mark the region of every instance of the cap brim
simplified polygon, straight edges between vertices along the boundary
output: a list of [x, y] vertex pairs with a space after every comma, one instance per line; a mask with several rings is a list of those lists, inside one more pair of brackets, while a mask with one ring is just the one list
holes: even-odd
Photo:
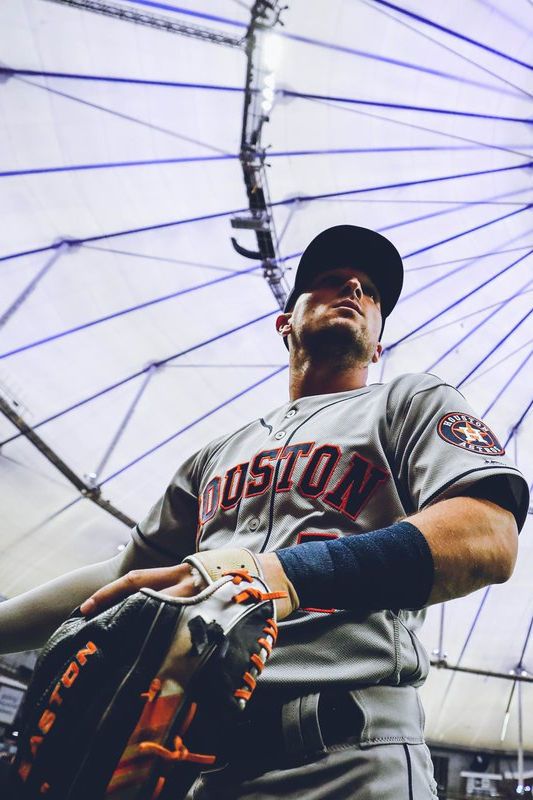
[[367, 274], [375, 284], [379, 292], [383, 322], [389, 316], [398, 301], [403, 285], [403, 266], [401, 257], [394, 245], [382, 235], [369, 229], [350, 225], [339, 225], [328, 229], [319, 234], [307, 247], [300, 260], [295, 279], [295, 284], [285, 303], [285, 311], [291, 311], [299, 295], [309, 289], [314, 278], [323, 272], [344, 267], [352, 267]]

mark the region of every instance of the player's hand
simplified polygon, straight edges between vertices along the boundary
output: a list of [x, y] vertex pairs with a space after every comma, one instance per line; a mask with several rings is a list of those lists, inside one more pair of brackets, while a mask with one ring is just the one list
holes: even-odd
[[132, 570], [120, 578], [102, 587], [81, 604], [80, 610], [83, 615], [92, 616], [114, 605], [143, 588], [149, 588], [160, 591], [164, 590], [166, 594], [177, 597], [189, 597], [195, 595], [207, 585], [199, 575], [193, 575], [189, 564], [180, 564], [170, 567]]

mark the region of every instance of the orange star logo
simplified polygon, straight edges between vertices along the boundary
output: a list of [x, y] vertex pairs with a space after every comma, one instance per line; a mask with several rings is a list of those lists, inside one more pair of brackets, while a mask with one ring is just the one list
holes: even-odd
[[475, 442], [479, 442], [486, 445], [485, 433], [477, 428], [473, 428], [469, 422], [465, 422], [464, 426], [458, 427], [457, 430], [463, 433], [467, 444]]

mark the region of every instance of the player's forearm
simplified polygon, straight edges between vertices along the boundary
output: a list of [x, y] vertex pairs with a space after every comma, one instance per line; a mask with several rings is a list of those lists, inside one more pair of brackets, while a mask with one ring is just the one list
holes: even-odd
[[[278, 619], [282, 619], [298, 607], [338, 608], [361, 611], [402, 608], [420, 609], [427, 605], [467, 594], [491, 583], [503, 582], [510, 576], [516, 557], [516, 524], [511, 513], [488, 501], [462, 497], [440, 502], [410, 518], [377, 531], [325, 541], [308, 542], [274, 552], [254, 555], [271, 590], [284, 593], [284, 600], [276, 601]], [[173, 596], [190, 596], [199, 591], [188, 565], [145, 569], [138, 565], [128, 565], [121, 578], [100, 589], [83, 608], [83, 613], [92, 614], [99, 612], [144, 586], [166, 591]], [[222, 565], [234, 551], [214, 550], [221, 556], [214, 561]]]
[[86, 566], [62, 576], [0, 604], [0, 653], [16, 652], [41, 647], [53, 632], [67, 617], [71, 611], [104, 585], [108, 584], [132, 570], [153, 567], [153, 563], [131, 540], [122, 553], [106, 561]]
[[518, 538], [516, 523], [513, 514], [490, 501], [465, 497], [459, 497], [442, 501], [410, 517], [409, 521], [420, 530], [428, 542], [434, 560], [434, 582], [428, 601], [428, 605], [463, 596], [491, 584], [505, 582], [511, 576], [517, 556]]
[[4, 602], [0, 603], [0, 653], [16, 652], [41, 647], [61, 622], [65, 620], [71, 611], [99, 587], [113, 580], [117, 576], [121, 561], [120, 557], [107, 561], [87, 566], [60, 577]]
[[419, 609], [428, 605], [468, 594], [489, 584], [503, 582], [511, 575], [516, 557], [517, 526], [511, 513], [488, 501], [463, 497], [440, 502], [414, 516], [385, 528], [362, 534], [323, 541], [305, 543], [279, 550], [274, 554], [263, 554], [259, 559], [265, 572], [269, 566], [265, 559], [279, 559], [286, 577], [291, 581], [303, 607], [336, 608], [371, 611], [396, 608]]

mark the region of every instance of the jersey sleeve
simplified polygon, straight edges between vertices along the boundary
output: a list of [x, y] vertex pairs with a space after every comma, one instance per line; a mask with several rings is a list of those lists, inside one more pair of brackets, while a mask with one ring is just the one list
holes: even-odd
[[185, 556], [194, 552], [198, 515], [198, 488], [202, 459], [202, 451], [199, 451], [184, 462], [177, 471], [162, 497], [155, 504], [144, 519], [132, 530], [132, 536], [137, 546], [146, 552], [148, 556], [162, 566], [173, 565], [180, 562]]
[[483, 497], [512, 510], [520, 530], [523, 525], [528, 511], [529, 493], [527, 483], [518, 469], [507, 456], [495, 433], [479, 418], [459, 391], [432, 375], [407, 376], [393, 387], [389, 396], [390, 439], [394, 448], [394, 470], [406, 509], [417, 511], [439, 500], [462, 495]]

